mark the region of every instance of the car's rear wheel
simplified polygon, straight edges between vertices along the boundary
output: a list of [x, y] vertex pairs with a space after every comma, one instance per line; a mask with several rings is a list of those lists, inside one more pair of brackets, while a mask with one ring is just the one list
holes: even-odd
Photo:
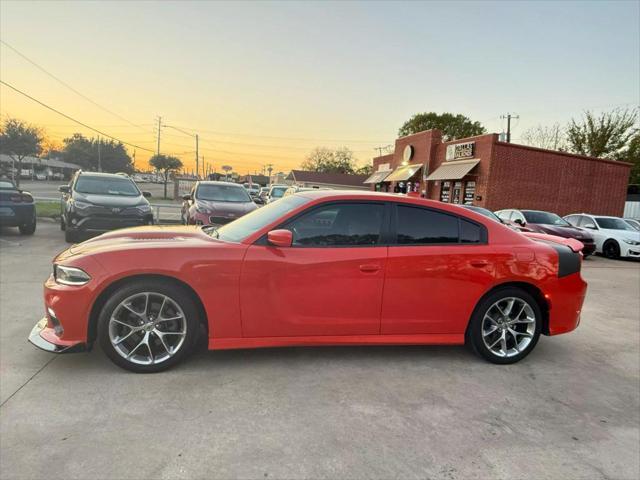
[[613, 259], [618, 259], [620, 256], [620, 248], [618, 244], [615, 240], [607, 240], [603, 246], [603, 253], [606, 258]]
[[35, 233], [36, 227], [36, 215], [34, 210], [33, 216], [28, 223], [19, 226], [19, 230], [22, 235], [32, 235]]
[[133, 282], [116, 290], [106, 302], [100, 314], [98, 322], [98, 339], [103, 350], [115, 364], [125, 369], [139, 373], [150, 373], [162, 371], [175, 365], [193, 350], [197, 340], [199, 329], [198, 310], [190, 294], [185, 289], [165, 281], [149, 280]]
[[534, 297], [522, 289], [511, 287], [496, 290], [483, 299], [473, 313], [467, 333], [467, 341], [475, 352], [492, 363], [503, 364], [509, 364], [517, 362], [527, 356], [533, 349], [538, 341], [542, 325], [542, 313], [540, 307]]

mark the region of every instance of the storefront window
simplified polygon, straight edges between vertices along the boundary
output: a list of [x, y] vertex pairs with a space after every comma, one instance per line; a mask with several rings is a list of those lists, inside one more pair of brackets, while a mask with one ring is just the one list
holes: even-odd
[[475, 192], [476, 182], [474, 181], [467, 181], [465, 185], [464, 194], [464, 204], [467, 205], [473, 205], [474, 200], [475, 196]]
[[450, 194], [451, 182], [447, 181], [443, 181], [441, 185], [440, 201], [445, 203], [449, 203], [450, 199]]

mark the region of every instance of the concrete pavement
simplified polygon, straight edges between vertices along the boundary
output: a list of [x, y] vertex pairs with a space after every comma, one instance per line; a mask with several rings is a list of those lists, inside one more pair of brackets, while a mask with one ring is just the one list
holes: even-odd
[[572, 334], [542, 338], [533, 354], [519, 364], [501, 367], [483, 362], [460, 347], [365, 347], [269, 349], [249, 351], [199, 352], [178, 368], [158, 375], [134, 375], [113, 366], [98, 348], [89, 354], [51, 356], [26, 343], [28, 331], [43, 314], [41, 284], [51, 270], [50, 259], [66, 246], [56, 224], [41, 222], [35, 237], [20, 237], [13, 228], [0, 231], [0, 478], [9, 479], [107, 478], [112, 479], [172, 478], [463, 478], [636, 479], [640, 473], [640, 263], [593, 258], [586, 261], [583, 274], [590, 284], [581, 326]]

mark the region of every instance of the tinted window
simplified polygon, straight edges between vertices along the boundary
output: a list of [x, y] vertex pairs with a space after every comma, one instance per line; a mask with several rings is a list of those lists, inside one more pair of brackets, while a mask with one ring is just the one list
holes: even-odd
[[105, 177], [79, 176], [75, 184], [75, 191], [81, 193], [87, 194], [104, 195], [139, 196], [140, 192], [133, 182], [129, 179], [124, 177]]
[[605, 229], [621, 230], [634, 231], [635, 229], [628, 224], [623, 220], [619, 218], [596, 217], [595, 219], [599, 227]]
[[426, 209], [406, 206], [397, 206], [397, 243], [405, 245], [409, 244], [458, 243], [458, 218], [454, 216]]
[[333, 246], [368, 246], [378, 244], [380, 237], [384, 215], [384, 204], [356, 204], [350, 203], [348, 204], [333, 204], [314, 209], [310, 212], [299, 217], [285, 226], [293, 232], [293, 246], [299, 246], [328, 247]]
[[460, 219], [460, 243], [480, 243], [482, 240], [481, 227], [478, 225], [468, 221]]
[[230, 185], [202, 184], [197, 187], [195, 198], [202, 200], [224, 202], [250, 202], [251, 200], [245, 188], [240, 186]]
[[234, 242], [241, 241], [250, 235], [272, 223], [276, 222], [279, 218], [310, 200], [305, 197], [290, 196], [280, 201], [276, 202], [267, 205], [241, 217], [215, 230], [214, 236], [223, 240]]
[[569, 224], [564, 219], [553, 213], [541, 211], [534, 211], [528, 210], [522, 212], [527, 222], [527, 223], [540, 224], [544, 224], [562, 226], [566, 226]]

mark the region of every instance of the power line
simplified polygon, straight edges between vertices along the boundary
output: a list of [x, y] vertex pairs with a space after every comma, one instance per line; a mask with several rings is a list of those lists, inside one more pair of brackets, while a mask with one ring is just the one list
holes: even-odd
[[141, 126], [130, 121], [124, 117], [106, 108], [80, 92], [64, 81], [48, 71], [43, 67], [38, 64], [19, 51], [14, 47], [10, 45], [4, 40], [0, 40], [0, 42], [25, 60], [30, 63], [41, 71], [61, 84], [76, 94], [100, 109], [138, 128], [145, 130]]
[[52, 111], [94, 132], [134, 148], [154, 153], [153, 150], [142, 147], [122, 140], [118, 138], [94, 128], [50, 106], [2, 80], [0, 80], [0, 83], [10, 88], [16, 92]]

